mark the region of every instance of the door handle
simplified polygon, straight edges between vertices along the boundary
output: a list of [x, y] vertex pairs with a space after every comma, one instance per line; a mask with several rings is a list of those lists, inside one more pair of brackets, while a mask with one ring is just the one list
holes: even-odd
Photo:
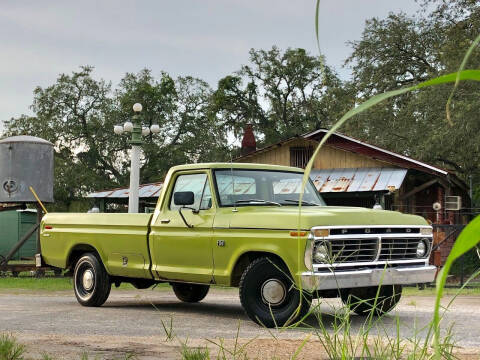
[[168, 224], [170, 221], [170, 219], [161, 219], [161, 223], [164, 224]]

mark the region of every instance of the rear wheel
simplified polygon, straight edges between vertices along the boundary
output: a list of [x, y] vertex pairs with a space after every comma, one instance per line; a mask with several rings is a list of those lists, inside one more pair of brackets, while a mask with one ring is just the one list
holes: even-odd
[[198, 302], [204, 299], [207, 294], [209, 290], [209, 285], [194, 284], [184, 283], [171, 283], [174, 292], [178, 299], [184, 302], [193, 303]]
[[239, 288], [241, 303], [247, 314], [252, 320], [259, 324], [270, 328], [287, 324], [302, 318], [306, 315], [310, 307], [311, 301], [311, 297], [295, 288], [294, 284], [290, 278], [289, 271], [282, 264], [265, 257], [254, 260], [247, 268], [244, 272], [241, 278]]
[[78, 302], [82, 305], [92, 307], [101, 306], [107, 299], [110, 293], [111, 288], [111, 284], [109, 276], [100, 260], [93, 253], [87, 253], [80, 258], [75, 265], [74, 274], [74, 291]]
[[400, 301], [402, 289], [402, 285], [383, 285], [379, 290], [378, 286], [358, 288], [354, 288], [341, 292], [341, 298], [343, 303], [349, 306], [352, 311], [359, 315], [368, 315], [373, 311], [375, 315], [380, 316], [392, 310], [397, 304]]

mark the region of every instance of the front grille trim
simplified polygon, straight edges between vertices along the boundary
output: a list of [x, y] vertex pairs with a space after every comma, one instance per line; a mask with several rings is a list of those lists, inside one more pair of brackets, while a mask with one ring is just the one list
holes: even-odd
[[[387, 233], [383, 232], [383, 228], [394, 228], [394, 226], [381, 226], [372, 234], [330, 235], [327, 237], [315, 239], [315, 247], [322, 243], [327, 244], [334, 262], [326, 263], [318, 263], [313, 260], [313, 265], [315, 268], [344, 267], [355, 265], [362, 266], [368, 264], [377, 264], [426, 263], [428, 259], [431, 249], [432, 239], [432, 235], [422, 235], [420, 229], [423, 228], [431, 228], [428, 226], [411, 226], [412, 233]], [[427, 240], [429, 248], [425, 257], [419, 258], [416, 257], [416, 250], [418, 243], [422, 240]], [[399, 230], [407, 228], [406, 226], [397, 226]], [[357, 226], [356, 229], [367, 228], [364, 226]], [[344, 229], [348, 227], [334, 227], [337, 229]], [[323, 227], [314, 227], [317, 228], [325, 228]]]

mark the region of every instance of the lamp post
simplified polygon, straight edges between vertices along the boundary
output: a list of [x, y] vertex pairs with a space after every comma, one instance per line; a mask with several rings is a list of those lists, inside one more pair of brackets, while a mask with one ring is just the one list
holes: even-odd
[[139, 188], [140, 166], [140, 160], [141, 146], [143, 143], [142, 136], [147, 136], [151, 132], [155, 134], [160, 131], [159, 125], [155, 124], [150, 127], [142, 127], [140, 116], [140, 112], [142, 111], [142, 105], [136, 102], [133, 106], [134, 115], [132, 119], [134, 121], [126, 121], [123, 125], [118, 125], [114, 126], [114, 133], [120, 135], [127, 131], [132, 133], [129, 143], [132, 145], [131, 154], [130, 181], [128, 211], [130, 213], [138, 213], [139, 205]]

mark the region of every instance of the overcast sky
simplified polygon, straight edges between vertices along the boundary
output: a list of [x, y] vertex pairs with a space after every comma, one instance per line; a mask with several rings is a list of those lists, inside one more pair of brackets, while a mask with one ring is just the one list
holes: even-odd
[[[47, 86], [54, 83], [59, 73], [68, 73], [82, 65], [91, 65], [95, 67], [94, 77], [107, 79], [115, 86], [126, 72], [136, 72], [145, 67], [151, 69], [155, 75], [164, 70], [174, 76], [190, 75], [204, 79], [214, 86], [218, 80], [248, 62], [249, 48], [268, 49], [274, 44], [283, 49], [290, 47], [303, 47], [313, 54], [317, 54], [314, 30], [314, 16], [315, 0], [162, 0], [125, 1], [121, 0], [43, 1], [0, 1], [0, 121], [25, 113], [30, 114], [29, 107], [32, 101], [32, 91], [37, 86]], [[404, 11], [412, 15], [419, 7], [413, 0], [322, 0], [320, 18], [320, 43], [328, 62], [345, 79], [350, 72], [340, 66], [351, 50], [345, 42], [360, 38], [366, 18], [385, 17], [390, 12]]]

